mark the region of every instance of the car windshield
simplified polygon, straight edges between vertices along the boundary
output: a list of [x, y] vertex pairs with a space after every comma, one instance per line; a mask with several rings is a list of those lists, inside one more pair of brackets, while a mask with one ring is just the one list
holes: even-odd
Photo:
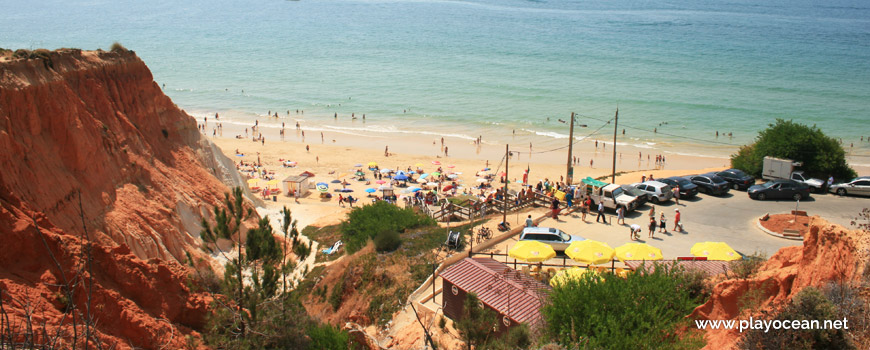
[[569, 235], [564, 232], [559, 232], [559, 234], [563, 241], [568, 242], [566, 241], [570, 241], [571, 238], [570, 235]]
[[718, 176], [711, 176], [710, 179], [715, 183], [720, 183], [725, 182], [725, 180]]
[[747, 175], [741, 170], [736, 169], [731, 171], [736, 177], [746, 177]]
[[676, 180], [678, 182], [680, 186], [687, 186], [693, 183], [689, 180], [684, 178], [680, 178]]
[[627, 193], [637, 197], [644, 194], [644, 192], [634, 187], [627, 185], [622, 185], [620, 188], [627, 192]]
[[624, 192], [622, 188], [617, 188], [612, 191], [613, 197], [614, 198], [618, 197], [620, 195]]
[[768, 182], [767, 182], [761, 185], [764, 188], [768, 188], [772, 187], [775, 183], [772, 181]]

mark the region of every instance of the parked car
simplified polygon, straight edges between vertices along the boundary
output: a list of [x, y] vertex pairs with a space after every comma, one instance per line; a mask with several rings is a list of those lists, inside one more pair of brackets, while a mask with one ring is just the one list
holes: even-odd
[[653, 203], [657, 204], [661, 202], [665, 202], [673, 198], [673, 194], [672, 190], [670, 186], [664, 183], [658, 181], [652, 180], [654, 181], [647, 181], [642, 183], [638, 183], [631, 185], [633, 186], [646, 194], [650, 195], [650, 199]]
[[870, 176], [864, 176], [853, 179], [848, 182], [841, 183], [830, 185], [829, 192], [835, 193], [842, 196], [849, 194], [862, 195], [870, 195]]
[[633, 196], [637, 198], [637, 206], [643, 205], [650, 200], [650, 195], [636, 188], [631, 185], [620, 185], [621, 188], [629, 195]]
[[532, 240], [551, 245], [554, 250], [563, 252], [572, 242], [585, 240], [585, 238], [578, 236], [568, 234], [556, 228], [538, 227], [525, 227], [520, 237], [520, 241], [527, 240]]
[[741, 170], [734, 168], [721, 171], [715, 174], [731, 184], [732, 188], [736, 190], [746, 190], [751, 186], [755, 184], [755, 178], [747, 174]]
[[693, 183], [698, 186], [698, 192], [714, 195], [723, 195], [729, 192], [730, 184], [720, 177], [712, 173], [696, 175], [686, 176]]
[[747, 191], [750, 198], [759, 200], [772, 199], [788, 199], [799, 200], [810, 197], [811, 189], [808, 185], [793, 180], [781, 179], [777, 179], [758, 185], [751, 186]]
[[812, 178], [807, 175], [802, 171], [796, 171], [791, 174], [790, 179], [799, 182], [803, 183], [809, 186], [813, 192], [817, 193], [821, 193], [826, 183], [820, 179]]
[[668, 184], [672, 189], [679, 187], [680, 197], [687, 198], [695, 196], [698, 192], [698, 186], [696, 185], [686, 178], [676, 176], [663, 179], [656, 179], [656, 181], [662, 182]]

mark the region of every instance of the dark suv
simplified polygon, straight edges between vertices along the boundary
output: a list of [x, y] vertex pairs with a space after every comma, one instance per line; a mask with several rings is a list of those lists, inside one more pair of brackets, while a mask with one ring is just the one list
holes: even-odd
[[728, 169], [723, 171], [716, 173], [716, 175], [722, 178], [726, 181], [731, 184], [732, 188], [736, 190], [745, 190], [754, 184], [755, 178], [749, 175], [738, 169]]
[[712, 173], [707, 173], [709, 174], [693, 175], [687, 176], [688, 179], [698, 187], [699, 192], [714, 195], [723, 195], [729, 193], [729, 183], [720, 177]]
[[684, 198], [688, 198], [693, 197], [698, 193], [698, 186], [693, 183], [689, 180], [685, 178], [676, 176], [663, 179], [656, 179], [656, 181], [659, 181], [669, 185], [673, 188], [679, 188], [680, 196]]

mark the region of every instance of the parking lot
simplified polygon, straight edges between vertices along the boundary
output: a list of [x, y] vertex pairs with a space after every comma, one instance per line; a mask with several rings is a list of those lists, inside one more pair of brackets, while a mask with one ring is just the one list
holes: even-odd
[[[661, 249], [666, 260], [682, 256], [690, 256], [689, 251], [693, 244], [706, 241], [724, 241], [740, 253], [747, 254], [758, 252], [771, 256], [779, 249], [786, 246], [800, 245], [801, 241], [791, 240], [775, 237], [762, 232], [756, 225], [757, 219], [765, 214], [787, 213], [796, 208], [795, 201], [761, 201], [749, 199], [745, 191], [732, 191], [721, 197], [700, 194], [691, 200], [682, 199], [679, 206], [672, 201], [656, 206], [656, 220], [663, 210], [667, 218], [668, 233], [656, 233], [654, 238], [647, 238], [648, 214], [651, 204], [646, 204], [626, 216], [626, 225], [617, 225], [615, 215], [608, 211], [607, 216], [608, 224], [595, 223], [595, 214], [588, 214], [586, 224], [580, 219], [580, 212], [561, 216], [558, 221], [548, 218], [541, 222], [538, 226], [555, 227], [573, 235], [605, 242], [614, 247], [630, 242], [628, 225], [637, 224], [643, 227], [640, 242], [649, 244]], [[864, 207], [870, 207], [870, 200], [866, 197], [842, 197], [830, 194], [814, 195], [810, 198], [800, 202], [798, 208], [807, 212], [809, 216], [818, 215], [833, 223], [852, 229], [850, 223]], [[682, 214], [684, 232], [672, 232], [675, 208], [679, 208]], [[515, 243], [518, 237], [514, 238], [498, 245], [495, 249], [503, 253]]]

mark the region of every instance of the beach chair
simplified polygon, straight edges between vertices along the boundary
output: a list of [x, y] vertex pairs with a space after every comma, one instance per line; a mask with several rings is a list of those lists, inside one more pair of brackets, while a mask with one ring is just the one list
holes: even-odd
[[332, 246], [329, 248], [323, 249], [322, 252], [326, 255], [330, 255], [338, 250], [343, 243], [341, 240], [339, 240]]

